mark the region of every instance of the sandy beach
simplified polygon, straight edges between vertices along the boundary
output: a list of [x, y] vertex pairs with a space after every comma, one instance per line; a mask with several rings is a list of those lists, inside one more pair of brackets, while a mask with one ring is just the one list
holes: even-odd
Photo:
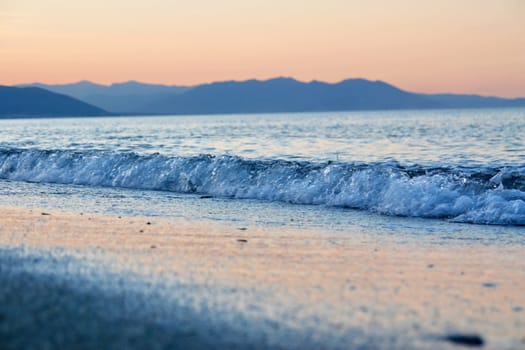
[[3, 207], [0, 225], [0, 280], [0, 347], [9, 349], [80, 348], [249, 348], [303, 349], [308, 348], [344, 349], [351, 348], [460, 348], [464, 346], [482, 346], [487, 349], [517, 349], [525, 347], [525, 260], [522, 246], [468, 242], [462, 245], [426, 240], [384, 240], [357, 232], [333, 233], [310, 229], [263, 227], [241, 227], [211, 222], [150, 217], [93, 215], [86, 213]]

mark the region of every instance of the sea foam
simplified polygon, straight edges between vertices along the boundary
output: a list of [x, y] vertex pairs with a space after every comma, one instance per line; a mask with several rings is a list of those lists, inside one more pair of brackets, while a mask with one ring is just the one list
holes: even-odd
[[170, 157], [158, 154], [145, 156], [132, 153], [116, 153], [96, 151], [84, 152], [53, 150], [2, 149], [0, 153], [0, 178], [5, 180], [156, 190], [210, 195], [220, 197], [277, 201], [296, 204], [323, 205], [361, 209], [389, 215], [431, 218], [445, 218], [453, 221], [480, 224], [525, 225], [525, 166], [492, 168], [483, 166], [477, 168], [404, 166], [394, 162], [367, 163], [290, 161], [282, 160], [251, 160], [233, 156], [221, 156], [203, 155], [191, 157]]

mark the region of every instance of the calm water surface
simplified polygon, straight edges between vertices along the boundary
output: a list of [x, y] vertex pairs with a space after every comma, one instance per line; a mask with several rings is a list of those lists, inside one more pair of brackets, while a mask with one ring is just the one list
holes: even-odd
[[318, 161], [333, 160], [371, 162], [394, 160], [402, 163], [471, 165], [478, 164], [504, 165], [508, 164], [521, 165], [525, 164], [525, 109], [491, 109], [487, 110], [450, 110], [314, 113], [288, 114], [154, 117], [68, 119], [20, 120], [1, 120], [0, 147], [9, 148], [60, 150], [98, 150], [144, 154], [159, 153], [170, 156], [190, 156], [202, 154], [222, 155], [227, 154], [248, 158], [299, 159]]

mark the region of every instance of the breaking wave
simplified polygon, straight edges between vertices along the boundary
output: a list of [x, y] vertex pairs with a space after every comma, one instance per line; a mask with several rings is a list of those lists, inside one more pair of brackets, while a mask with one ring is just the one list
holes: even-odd
[[55, 150], [40, 150], [0, 149], [0, 178], [5, 180], [158, 190], [226, 197], [344, 207], [367, 210], [389, 215], [431, 218], [445, 218], [453, 221], [480, 224], [525, 225], [525, 165], [504, 167], [443, 167], [403, 166], [395, 162], [365, 163], [288, 161], [282, 160], [249, 160], [234, 156], [219, 156], [203, 155], [191, 157], [169, 157], [159, 154], [143, 156], [132, 153], [113, 153], [97, 151], [83, 152]]

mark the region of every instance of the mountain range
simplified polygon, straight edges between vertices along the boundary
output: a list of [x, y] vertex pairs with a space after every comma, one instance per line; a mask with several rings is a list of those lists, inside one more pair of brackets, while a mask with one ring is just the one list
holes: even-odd
[[[267, 80], [226, 81], [192, 86], [161, 85], [147, 84], [133, 81], [108, 85], [101, 85], [86, 81], [71, 84], [51, 85], [37, 83], [22, 85], [65, 95], [88, 104], [100, 113], [106, 111], [112, 114], [208, 114], [328, 111], [364, 110], [464, 108], [517, 107], [525, 107], [525, 98], [511, 99], [473, 95], [447, 94], [420, 94], [406, 91], [384, 82], [361, 79], [349, 79], [336, 83], [327, 83], [318, 81], [301, 82], [291, 78], [276, 78]], [[4, 107], [4, 97], [0, 96], [0, 115]]]

